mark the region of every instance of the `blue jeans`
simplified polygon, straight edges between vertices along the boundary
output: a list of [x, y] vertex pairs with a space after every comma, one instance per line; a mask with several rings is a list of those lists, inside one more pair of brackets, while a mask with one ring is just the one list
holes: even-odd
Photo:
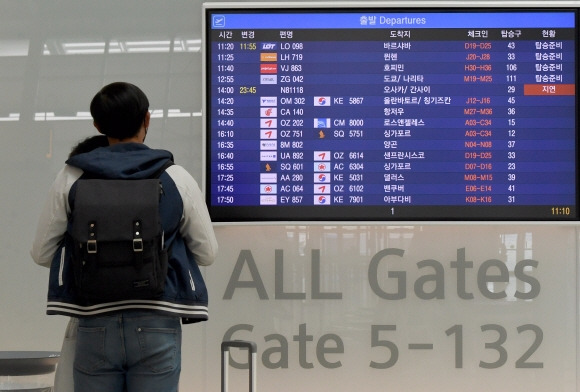
[[181, 366], [181, 324], [179, 318], [160, 315], [152, 312], [136, 311], [129, 311], [110, 315], [78, 319], [79, 323], [74, 365], [74, 378], [75, 392], [177, 392]]

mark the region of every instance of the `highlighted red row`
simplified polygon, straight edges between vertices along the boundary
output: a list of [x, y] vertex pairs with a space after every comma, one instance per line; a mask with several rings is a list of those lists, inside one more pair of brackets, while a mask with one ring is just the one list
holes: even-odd
[[576, 89], [574, 84], [524, 84], [524, 95], [531, 96], [529, 95], [540, 96], [547, 96], [556, 95], [560, 96], [565, 95], [575, 95]]

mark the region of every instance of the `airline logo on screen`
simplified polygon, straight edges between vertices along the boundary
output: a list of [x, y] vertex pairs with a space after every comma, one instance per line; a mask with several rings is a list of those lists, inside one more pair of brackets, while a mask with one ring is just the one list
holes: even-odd
[[277, 50], [277, 43], [275, 42], [265, 42], [261, 43], [261, 50]]
[[277, 144], [277, 140], [261, 140], [260, 143], [260, 150], [277, 150], [278, 145]]
[[329, 173], [315, 173], [314, 176], [314, 183], [330, 183], [330, 177]]
[[326, 162], [315, 162], [314, 165], [314, 172], [330, 172], [330, 164]]
[[260, 132], [260, 139], [263, 140], [273, 140], [277, 139], [277, 130], [273, 129], [261, 129]]
[[277, 84], [277, 75], [261, 74], [260, 77], [260, 84]]
[[263, 74], [276, 74], [278, 70], [276, 64], [261, 64], [260, 67], [260, 73]]
[[330, 128], [330, 118], [315, 118], [314, 121], [314, 128]]
[[[277, 205], [278, 181], [274, 163], [278, 160], [277, 121], [278, 113], [277, 104], [279, 99], [275, 96], [261, 96], [260, 101], [260, 161], [266, 163], [262, 165], [260, 176], [260, 205]], [[277, 69], [275, 64], [262, 64], [260, 73], [275, 73]]]
[[277, 192], [277, 185], [275, 184], [261, 184], [261, 194], [276, 194]]
[[265, 97], [260, 97], [260, 106], [265, 106], [272, 107], [277, 106], [277, 97], [275, 96], [269, 96], [271, 97], [263, 96]]
[[[316, 205], [331, 205], [331, 180], [330, 165], [331, 151], [314, 151], [314, 171], [315, 171], [313, 180], [314, 184], [314, 196], [313, 203]], [[329, 125], [330, 119], [315, 119], [315, 128], [325, 128]]]
[[276, 119], [266, 118], [261, 118], [260, 121], [260, 127], [263, 128], [277, 128], [277, 121]]
[[314, 106], [330, 106], [331, 104], [331, 97], [327, 96], [315, 96], [314, 99]]
[[268, 195], [260, 195], [260, 205], [276, 205], [277, 203], [277, 199], [275, 195], [274, 196]]
[[260, 61], [265, 62], [276, 62], [278, 57], [277, 58], [277, 53], [273, 52], [265, 52], [260, 54]]
[[314, 198], [314, 204], [319, 205], [330, 205], [330, 197], [326, 195], [315, 195]]
[[263, 118], [273, 118], [277, 117], [277, 109], [274, 107], [266, 107], [260, 109], [260, 117]]

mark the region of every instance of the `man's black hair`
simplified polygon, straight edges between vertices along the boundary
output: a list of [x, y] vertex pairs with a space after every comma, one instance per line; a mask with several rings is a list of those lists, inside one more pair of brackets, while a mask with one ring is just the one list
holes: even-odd
[[102, 147], [106, 147], [109, 145], [107, 137], [104, 135], [98, 135], [89, 137], [81, 141], [75, 146], [72, 149], [69, 155], [69, 158], [79, 154], [89, 152], [97, 148]]
[[124, 140], [135, 136], [139, 131], [149, 108], [149, 101], [143, 91], [136, 86], [132, 84], [124, 82], [114, 82], [102, 88], [93, 98], [90, 105], [90, 111], [94, 121], [100, 132], [107, 136], [117, 139]]

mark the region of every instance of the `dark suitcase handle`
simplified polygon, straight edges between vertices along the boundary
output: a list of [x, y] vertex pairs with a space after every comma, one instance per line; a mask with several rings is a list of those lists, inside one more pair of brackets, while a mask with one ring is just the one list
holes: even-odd
[[228, 376], [228, 359], [230, 348], [248, 349], [249, 377], [249, 388], [250, 392], [256, 392], [256, 366], [257, 346], [255, 342], [240, 340], [233, 340], [231, 341], [223, 341], [221, 344], [221, 351], [222, 355], [221, 366], [222, 373], [221, 388], [221, 392], [227, 392]]

